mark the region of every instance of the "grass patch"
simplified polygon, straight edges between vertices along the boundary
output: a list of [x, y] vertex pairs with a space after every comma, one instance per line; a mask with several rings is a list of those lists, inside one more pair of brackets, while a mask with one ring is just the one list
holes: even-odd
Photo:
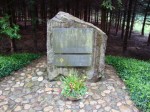
[[7, 76], [13, 71], [15, 71], [23, 67], [28, 64], [33, 60], [39, 58], [40, 56], [39, 54], [25, 53], [16, 53], [18, 54], [7, 55], [9, 56], [5, 55], [0, 55], [0, 78], [3, 77]]
[[118, 74], [125, 83], [127, 87], [130, 94], [131, 98], [139, 108], [140, 110], [141, 108], [142, 112], [150, 112], [150, 63], [149, 61], [147, 62], [134, 59], [125, 58], [121, 57], [111, 56], [107, 56], [106, 59], [106, 63], [110, 64], [111, 65], [115, 68], [118, 73]]

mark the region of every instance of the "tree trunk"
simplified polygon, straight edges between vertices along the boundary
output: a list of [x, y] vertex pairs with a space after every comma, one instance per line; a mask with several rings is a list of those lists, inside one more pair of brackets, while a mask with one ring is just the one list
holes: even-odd
[[116, 26], [116, 30], [115, 35], [117, 35], [119, 28], [120, 16], [120, 11], [118, 12], [118, 16], [116, 20], [117, 20], [116, 24], [117, 22]]
[[131, 22], [131, 26], [129, 36], [129, 40], [131, 38], [131, 34], [133, 29], [135, 17], [136, 16], [136, 12], [137, 0], [135, 0], [134, 5], [132, 18]]
[[126, 29], [125, 36], [123, 40], [123, 53], [124, 51], [124, 54], [127, 49], [127, 43], [129, 32], [130, 24], [131, 14], [132, 10], [131, 12], [132, 6], [132, 4], [133, 0], [129, 0], [129, 5], [128, 9], [127, 22]]
[[144, 30], [147, 17], [149, 8], [150, 2], [150, 0], [149, 0], [148, 4], [146, 8], [144, 19], [142, 27], [142, 31], [141, 34], [144, 35]]
[[112, 12], [110, 10], [110, 17], [108, 29], [108, 37], [110, 37], [110, 32], [112, 21]]
[[124, 37], [125, 24], [126, 20], [127, 12], [126, 12], [128, 4], [127, 6], [128, 2], [128, 0], [126, 0], [125, 4], [124, 9], [123, 19], [122, 26], [121, 39], [125, 38]]
[[11, 53], [14, 53], [16, 50], [15, 39], [10, 39], [10, 49]]
[[149, 47], [150, 43], [150, 32], [149, 35], [147, 44]]
[[102, 15], [101, 13], [101, 28], [105, 33], [106, 31], [106, 25], [105, 27], [106, 23], [106, 9], [104, 7], [101, 11]]

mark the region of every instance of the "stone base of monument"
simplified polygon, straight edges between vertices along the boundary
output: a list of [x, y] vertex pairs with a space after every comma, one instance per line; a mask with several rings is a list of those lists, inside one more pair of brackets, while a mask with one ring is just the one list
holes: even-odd
[[98, 28], [92, 24], [81, 20], [67, 13], [63, 12], [59, 12], [56, 16], [49, 20], [47, 24], [47, 66], [48, 76], [49, 80], [53, 80], [60, 75], [68, 76], [69, 70], [73, 69], [78, 71], [80, 76], [82, 74], [87, 76], [87, 79], [91, 81], [98, 81], [102, 76], [104, 72], [105, 64], [105, 53], [107, 37], [105, 33]]

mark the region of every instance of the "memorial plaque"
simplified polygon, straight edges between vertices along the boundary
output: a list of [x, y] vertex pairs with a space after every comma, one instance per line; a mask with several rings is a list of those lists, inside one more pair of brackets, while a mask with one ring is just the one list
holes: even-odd
[[101, 78], [104, 73], [105, 69], [105, 52], [106, 48], [107, 36], [102, 30], [92, 24], [79, 19], [67, 13], [60, 11], [51, 19], [47, 21], [47, 67], [48, 77], [50, 81], [57, 79], [58, 75], [68, 76], [70, 71], [70, 70], [74, 70], [78, 72], [79, 75], [84, 75], [88, 78], [86, 79], [92, 81], [97, 81]]
[[53, 43], [52, 43], [53, 45], [54, 53], [82, 53], [80, 54], [87, 53], [92, 53], [93, 43], [93, 29], [91, 28], [54, 28], [53, 31], [53, 35], [52, 33], [53, 39]]
[[90, 55], [55, 55], [54, 60], [55, 67], [56, 66], [58, 66], [62, 67], [60, 66], [73, 67], [71, 66], [76, 67], [82, 67], [91, 66], [92, 58], [92, 56]]
[[53, 42], [54, 56], [54, 60], [53, 62], [55, 66], [60, 66], [65, 67], [69, 66], [74, 67], [80, 66], [78, 67], [84, 67], [91, 66], [92, 59], [92, 55], [93, 41], [92, 36], [93, 38], [93, 29], [89, 28], [54, 28], [53, 31], [53, 35], [52, 33], [53, 38]]

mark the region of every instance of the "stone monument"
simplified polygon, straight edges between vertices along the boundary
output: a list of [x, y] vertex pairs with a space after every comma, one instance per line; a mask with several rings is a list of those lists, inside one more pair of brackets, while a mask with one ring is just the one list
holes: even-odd
[[98, 79], [104, 74], [105, 62], [105, 53], [107, 37], [105, 33], [98, 28], [92, 24], [79, 19], [67, 13], [63, 12], [58, 12], [58, 14], [47, 22], [47, 68], [49, 81], [55, 79], [58, 75], [62, 74], [63, 75], [68, 75], [68, 71], [71, 69], [74, 69], [84, 74], [86, 74], [88, 80], [96, 81]]

